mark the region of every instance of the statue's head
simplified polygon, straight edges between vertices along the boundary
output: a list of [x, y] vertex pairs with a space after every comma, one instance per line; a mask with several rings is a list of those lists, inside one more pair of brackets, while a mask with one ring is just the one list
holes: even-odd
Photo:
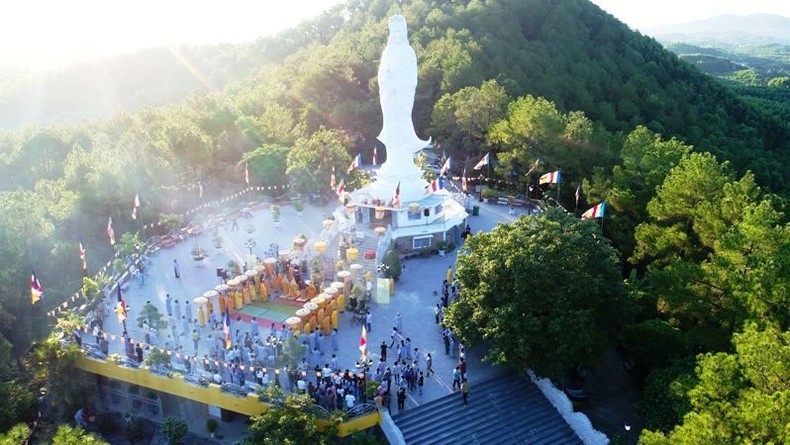
[[401, 15], [393, 15], [389, 20], [389, 38], [388, 43], [408, 43], [407, 36], [407, 29], [405, 17]]

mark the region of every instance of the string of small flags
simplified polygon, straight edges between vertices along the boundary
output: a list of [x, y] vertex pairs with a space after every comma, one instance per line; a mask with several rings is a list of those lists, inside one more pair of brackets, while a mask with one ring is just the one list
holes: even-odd
[[[288, 184], [283, 186], [256, 186], [248, 187], [238, 192], [220, 199], [207, 203], [201, 205], [188, 211], [183, 215], [190, 215], [202, 209], [224, 203], [228, 201], [254, 191], [270, 191], [285, 190], [289, 188]], [[88, 302], [88, 298], [81, 291], [77, 291], [70, 297], [53, 309], [47, 312], [47, 316], [56, 317], [62, 312], [67, 310], [71, 307], [78, 306]], [[110, 269], [115, 259], [119, 258], [120, 252], [116, 251], [113, 256], [99, 271], [97, 275], [105, 274]], [[164, 223], [160, 221], [156, 223], [145, 225], [146, 229], [156, 226], [160, 226]], [[77, 301], [84, 299], [84, 301]]]
[[[285, 191], [291, 187], [287, 185], [283, 185], [281, 186], [254, 186], [248, 187], [238, 192], [223, 198], [202, 204], [184, 212], [182, 216], [188, 216], [194, 214], [194, 213], [206, 208], [216, 206], [237, 198], [248, 193], [255, 191], [275, 191], [280, 190]], [[164, 225], [167, 222], [161, 220], [157, 222], [144, 225], [144, 229], [148, 229]]]

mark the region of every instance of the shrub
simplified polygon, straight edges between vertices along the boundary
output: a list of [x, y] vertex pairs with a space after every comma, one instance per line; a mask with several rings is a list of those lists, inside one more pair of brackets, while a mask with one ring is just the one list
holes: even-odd
[[188, 427], [186, 421], [182, 419], [173, 417], [167, 417], [160, 428], [160, 432], [170, 445], [177, 445], [188, 432]]
[[391, 278], [395, 281], [398, 281], [401, 273], [402, 268], [400, 259], [398, 253], [390, 249], [385, 255], [383, 263], [385, 266], [384, 270], [384, 274], [386, 278]]

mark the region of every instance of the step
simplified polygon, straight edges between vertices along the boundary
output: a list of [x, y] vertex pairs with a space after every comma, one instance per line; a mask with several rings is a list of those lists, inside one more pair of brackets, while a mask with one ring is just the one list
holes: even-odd
[[496, 433], [507, 429], [506, 425], [514, 425], [510, 421], [519, 419], [527, 409], [523, 407], [519, 409], [513, 409], [507, 414], [503, 415], [503, 412], [498, 412], [493, 416], [480, 416], [473, 422], [466, 422], [462, 426], [441, 435], [433, 434], [421, 437], [413, 443], [428, 444], [455, 443], [506, 443], [501, 441], [485, 441], [480, 439], [489, 436], [496, 435]]
[[[504, 373], [502, 374], [478, 383], [473, 383], [472, 390], [475, 391], [486, 391], [494, 387], [507, 383], [508, 378], [512, 377], [510, 374]], [[444, 403], [444, 400], [458, 393], [453, 393], [430, 401], [422, 404], [416, 408], [403, 414], [407, 418], [409, 414], [415, 410], [421, 410], [425, 408], [430, 407]], [[403, 418], [400, 414], [392, 417], [397, 423], [397, 419]]]
[[500, 443], [528, 443], [545, 444], [566, 443], [577, 444], [581, 441], [534, 384], [528, 381], [501, 376], [474, 386], [468, 407], [463, 407], [460, 394], [455, 393], [433, 401], [397, 416], [396, 422], [408, 444], [445, 444], [468, 443], [477, 444]]
[[[394, 422], [399, 425], [404, 424], [408, 424], [410, 418], [422, 418], [422, 412], [428, 410], [435, 415], [437, 407], [447, 404], [449, 400], [457, 400], [460, 396], [456, 391], [455, 393], [430, 401], [403, 413], [399, 413], [393, 417]], [[501, 385], [507, 385], [508, 382], [504, 379], [499, 379], [495, 378], [480, 383], [471, 388], [475, 393], [488, 391]]]
[[[480, 422], [484, 424], [496, 423], [497, 419], [511, 411], [521, 407], [522, 395], [515, 390], [507, 393], [485, 394], [476, 394], [474, 402], [470, 400], [470, 404], [465, 408], [462, 404], [460, 395], [451, 403], [450, 410], [440, 415], [430, 415], [431, 422], [427, 429], [427, 434], [423, 433], [426, 428], [419, 426], [415, 428], [402, 428], [403, 436], [416, 436], [420, 438], [420, 444], [438, 436], [456, 435], [458, 431], [464, 431], [469, 428], [477, 427]], [[496, 397], [499, 405], [498, 409], [491, 409], [492, 406], [486, 396], [491, 397]]]
[[[426, 411], [432, 420], [432, 425], [440, 424], [444, 419], [448, 419], [456, 416], [461, 407], [462, 409], [461, 396], [458, 392], [448, 397], [443, 398], [444, 403]], [[511, 398], [519, 398], [518, 392], [475, 392], [470, 398], [487, 402], [487, 399], [492, 396], [500, 398], [500, 403], [506, 403]], [[425, 416], [426, 412], [422, 410], [416, 416], [409, 419], [405, 422], [396, 422], [403, 432], [412, 431], [415, 427], [419, 428], [420, 422]], [[483, 405], [469, 405], [472, 409], [467, 411], [477, 411]]]
[[[456, 423], [451, 420], [458, 415], [459, 410], [462, 406], [461, 397], [460, 393], [456, 393], [445, 399], [445, 403], [427, 411], [423, 411], [414, 417], [409, 418], [406, 422], [395, 422], [405, 434], [409, 431], [413, 431], [420, 428], [421, 422], [427, 414], [432, 420], [432, 425], [435, 427], [446, 420], [449, 423]], [[512, 393], [497, 394], [497, 397], [501, 398], [501, 402], [506, 402], [510, 397], [514, 397]], [[470, 396], [476, 399], [487, 401], [486, 393], [476, 393]], [[477, 407], [473, 405], [469, 405], [472, 409], [468, 411], [477, 411]], [[516, 393], [515, 398], [519, 397]]]

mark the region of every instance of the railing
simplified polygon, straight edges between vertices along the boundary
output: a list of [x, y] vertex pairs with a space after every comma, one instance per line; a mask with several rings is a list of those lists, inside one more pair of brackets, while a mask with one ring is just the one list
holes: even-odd
[[379, 266], [383, 260], [385, 255], [390, 248], [392, 243], [392, 230], [391, 225], [387, 225], [387, 230], [383, 236], [379, 239], [377, 248], [376, 257], [376, 270], [379, 270]]
[[[108, 377], [114, 380], [173, 395], [249, 416], [257, 415], [270, 408], [271, 404], [262, 401], [257, 393], [243, 393], [237, 390], [239, 385], [196, 384], [191, 377], [175, 373], [163, 375], [144, 367], [138, 369], [127, 367], [111, 362], [84, 356], [77, 360], [78, 367], [88, 372]], [[360, 404], [349, 411], [345, 421], [338, 426], [339, 436], [344, 437], [354, 432], [368, 428], [380, 422], [380, 413], [369, 404]], [[161, 413], [161, 406], [151, 398], [107, 387], [108, 393], [113, 400], [128, 400], [136, 409], [153, 411], [154, 404]], [[325, 424], [327, 420], [319, 420], [319, 426]]]

